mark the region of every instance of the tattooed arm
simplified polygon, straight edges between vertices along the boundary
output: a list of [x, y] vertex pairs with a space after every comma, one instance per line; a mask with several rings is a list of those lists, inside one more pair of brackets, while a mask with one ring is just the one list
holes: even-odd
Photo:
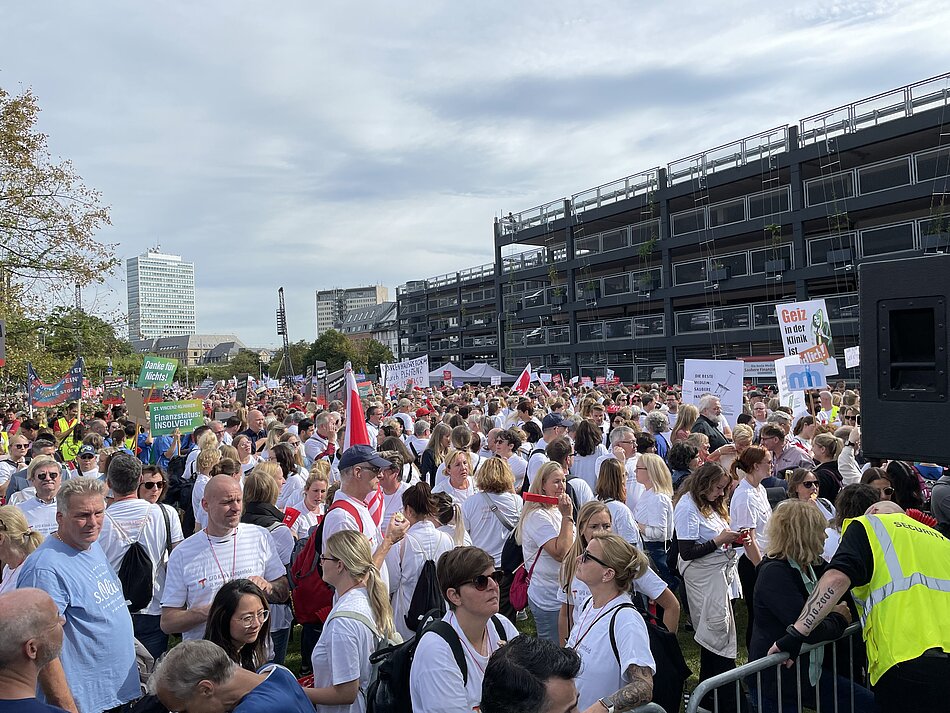
[[[627, 669], [626, 673], [630, 683], [615, 693], [602, 699], [613, 704], [616, 713], [632, 710], [651, 701], [653, 694], [653, 678], [650, 668], [631, 664]], [[601, 713], [605, 712], [605, 706], [598, 700], [583, 713]]]
[[832, 613], [839, 601], [851, 586], [851, 579], [840, 570], [828, 569], [819, 580], [812, 593], [807, 600], [802, 611], [793, 626], [798, 635], [798, 642], [797, 651], [789, 651], [790, 638], [795, 638], [791, 632], [780, 640], [781, 644], [777, 642], [769, 649], [769, 654], [785, 651], [797, 655], [802, 643], [828, 615]]

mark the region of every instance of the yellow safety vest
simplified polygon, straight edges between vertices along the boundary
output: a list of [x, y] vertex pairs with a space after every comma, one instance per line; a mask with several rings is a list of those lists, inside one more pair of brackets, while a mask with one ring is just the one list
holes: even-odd
[[845, 528], [858, 523], [866, 529], [873, 556], [873, 570], [869, 584], [852, 588], [852, 593], [861, 614], [863, 633], [867, 646], [871, 685], [876, 684], [880, 677], [895, 664], [915, 659], [929, 649], [937, 648], [950, 653], [950, 541], [934, 530], [903, 514], [866, 515], [845, 522]]
[[74, 419], [70, 421], [64, 418], [59, 418], [56, 422], [57, 429], [57, 433], [62, 434], [71, 427], [78, 422], [78, 419]]
[[83, 444], [81, 440], [76, 440], [71, 433], [68, 437], [63, 440], [59, 447], [59, 451], [66, 462], [71, 462], [76, 459]]

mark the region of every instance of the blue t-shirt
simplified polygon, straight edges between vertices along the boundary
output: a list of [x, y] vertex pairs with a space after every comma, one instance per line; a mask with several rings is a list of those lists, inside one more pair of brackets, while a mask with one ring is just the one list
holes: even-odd
[[99, 544], [94, 542], [88, 550], [76, 550], [51, 535], [23, 564], [17, 580], [17, 587], [34, 587], [46, 591], [52, 598], [65, 619], [64, 638], [60, 659], [73, 696], [81, 713], [91, 713], [110, 709], [136, 699], [141, 695], [139, 674], [136, 665], [132, 622], [120, 583]]
[[271, 713], [276, 710], [282, 713], [313, 713], [314, 707], [292, 673], [287, 669], [278, 665], [269, 665], [260, 669], [259, 673], [269, 674], [266, 680], [260, 684], [244, 697], [234, 709], [232, 713]]
[[40, 702], [33, 698], [29, 699], [0, 700], [0, 713], [66, 713], [63, 709]]

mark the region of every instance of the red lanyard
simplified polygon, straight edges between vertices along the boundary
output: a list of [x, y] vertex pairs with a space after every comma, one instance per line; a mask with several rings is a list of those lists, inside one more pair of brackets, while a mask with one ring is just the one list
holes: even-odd
[[[602, 612], [596, 617], [570, 648], [577, 649], [583, 640], [598, 621], [611, 612], [622, 606], [622, 603]], [[582, 629], [583, 625], [586, 620], [586, 616], [593, 611], [593, 606], [585, 615], [585, 617], [578, 625], [578, 632]]]
[[209, 547], [212, 555], [222, 577], [222, 583], [233, 580], [235, 577], [236, 563], [236, 550], [238, 534], [237, 527], [233, 533], [234, 543], [232, 558], [232, 567], [231, 578], [228, 579], [216, 555], [212, 540], [205, 529], [205, 533], [209, 543]]
[[[481, 655], [477, 653], [468, 641], [467, 636], [462, 632], [459, 638], [465, 648], [471, 653], [473, 661], [484, 678], [485, 669], [482, 665], [479, 659]], [[486, 623], [486, 629], [483, 635], [486, 642], [486, 649], [489, 643]], [[458, 621], [453, 612], [453, 617], [458, 624]], [[492, 652], [490, 650], [488, 654], [490, 656]]]

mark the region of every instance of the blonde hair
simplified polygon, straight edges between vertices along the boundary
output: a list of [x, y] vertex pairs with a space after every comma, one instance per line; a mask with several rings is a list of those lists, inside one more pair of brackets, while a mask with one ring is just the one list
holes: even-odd
[[633, 580], [640, 578], [646, 571], [649, 566], [649, 561], [646, 555], [625, 540], [619, 535], [612, 533], [596, 533], [594, 538], [602, 544], [604, 564], [615, 571], [615, 583], [619, 591], [623, 592], [628, 591]]
[[471, 459], [468, 451], [459, 449], [451, 448], [445, 457], [444, 461], [446, 476], [448, 475], [448, 470], [454, 462], [456, 460], [461, 456], [465, 457], [470, 467], [469, 471], [471, 475]]
[[25, 557], [35, 551], [43, 541], [43, 535], [33, 530], [19, 508], [9, 505], [0, 506], [0, 523], [3, 527], [1, 534], [5, 535], [9, 542], [10, 547]]
[[[565, 474], [560, 464], [552, 461], [548, 461], [541, 466], [535, 476], [529, 488], [528, 492], [535, 494], [543, 494], [544, 483], [549, 476], [559, 474]], [[523, 544], [522, 535], [523, 525], [528, 515], [532, 512], [539, 509], [553, 506], [548, 506], [542, 503], [530, 501], [525, 501], [522, 510], [521, 515], [515, 529], [515, 539], [518, 544]]]
[[261, 461], [251, 470], [250, 475], [263, 475], [271, 479], [279, 490], [278, 479], [284, 480], [283, 472], [279, 464], [274, 461]]
[[565, 592], [570, 585], [576, 571], [577, 557], [583, 553], [587, 543], [583, 541], [583, 533], [590, 519], [603, 512], [607, 513], [612, 525], [612, 514], [604, 502], [597, 500], [590, 500], [579, 508], [576, 526], [576, 536], [572, 545], [562, 562], [560, 576], [560, 585]]
[[434, 460], [436, 467], [444, 462], [447, 450], [442, 444], [443, 438], [447, 435], [451, 436], [452, 429], [444, 423], [439, 423], [432, 428], [429, 441], [427, 446], [427, 450], [432, 449]]
[[209, 449], [217, 449], [219, 445], [216, 434], [209, 430], [203, 433], [198, 439], [197, 445], [201, 451]]
[[392, 609], [389, 600], [387, 588], [380, 579], [379, 573], [374, 564], [368, 538], [361, 533], [353, 530], [344, 530], [334, 534], [327, 539], [325, 550], [329, 554], [339, 559], [351, 577], [359, 583], [365, 586], [373, 615], [379, 633], [387, 638], [393, 638], [395, 631]]
[[818, 446], [822, 447], [828, 454], [831, 460], [837, 460], [843, 448], [843, 443], [842, 439], [838, 438], [832, 433], [820, 433], [813, 437], [812, 442], [812, 447]]
[[280, 442], [280, 438], [286, 433], [287, 427], [282, 423], [275, 421], [267, 427], [266, 443], [265, 447], [268, 452], [278, 443]]
[[733, 429], [733, 442], [739, 449], [750, 446], [754, 438], [754, 430], [746, 424], [738, 424]]
[[514, 493], [514, 477], [509, 465], [503, 458], [493, 457], [484, 462], [478, 470], [475, 476], [475, 484], [479, 491], [491, 493]]
[[782, 502], [773, 512], [766, 526], [768, 538], [767, 556], [791, 560], [803, 567], [820, 562], [824, 544], [827, 521], [819, 508], [813, 502], [791, 499]]
[[221, 454], [216, 445], [214, 447], [201, 449], [196, 460], [196, 467], [199, 472], [204, 473], [209, 473], [214, 466], [221, 460]]
[[275, 504], [279, 493], [277, 485], [275, 480], [267, 474], [259, 471], [256, 467], [246, 479], [243, 487], [245, 511], [248, 504], [258, 502], [268, 503], [272, 505]]
[[322, 460], [317, 462], [312, 466], [304, 487], [305, 491], [309, 489], [314, 483], [319, 481], [329, 484], [330, 480], [330, 465], [328, 461]]
[[652, 483], [652, 488], [656, 493], [665, 495], [672, 498], [673, 494], [672, 481], [670, 472], [666, 464], [661, 457], [655, 454], [646, 453], [640, 455], [638, 459], [638, 465], [642, 463], [645, 467]]
[[672, 429], [672, 437], [671, 442], [674, 443], [684, 439], [677, 438], [677, 433], [682, 430], [690, 431], [697, 420], [699, 416], [699, 410], [694, 404], [681, 404], [678, 408], [676, 421]]

